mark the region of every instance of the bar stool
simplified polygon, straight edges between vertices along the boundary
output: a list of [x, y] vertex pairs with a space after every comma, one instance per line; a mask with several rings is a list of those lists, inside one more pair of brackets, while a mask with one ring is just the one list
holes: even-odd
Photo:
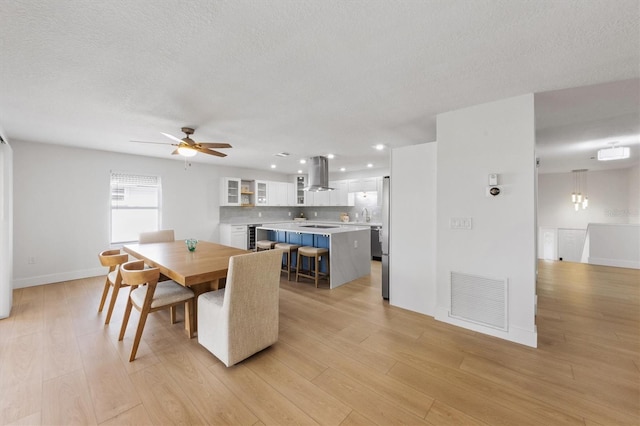
[[285, 243], [275, 243], [275, 249], [281, 249], [285, 252], [282, 254], [287, 256], [285, 265], [283, 265], [282, 271], [287, 273], [287, 277], [290, 282], [291, 268], [292, 266], [291, 261], [292, 253], [296, 253], [301, 246], [293, 244]]
[[[314, 280], [316, 288], [318, 287], [318, 280], [320, 275], [324, 275], [328, 281], [329, 271], [329, 259], [328, 255], [329, 251], [327, 248], [323, 248], [307, 246], [303, 246], [298, 249], [296, 272], [296, 281], [297, 283], [300, 276], [312, 279]], [[327, 256], [327, 272], [323, 273], [319, 271], [319, 261], [321, 256]], [[302, 267], [301, 258], [306, 256], [309, 260], [309, 270], [301, 273]], [[311, 259], [314, 258], [314, 269], [311, 268]]]
[[256, 251], [267, 250], [273, 249], [276, 244], [276, 241], [265, 240], [261, 240], [256, 242]]

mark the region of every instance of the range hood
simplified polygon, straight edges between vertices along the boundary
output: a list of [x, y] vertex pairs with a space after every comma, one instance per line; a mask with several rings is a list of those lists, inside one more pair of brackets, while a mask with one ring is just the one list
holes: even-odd
[[321, 156], [310, 157], [309, 162], [308, 186], [303, 189], [306, 191], [316, 192], [321, 191], [330, 191], [334, 189], [329, 187], [328, 182], [329, 177], [328, 172], [328, 161], [327, 157]]

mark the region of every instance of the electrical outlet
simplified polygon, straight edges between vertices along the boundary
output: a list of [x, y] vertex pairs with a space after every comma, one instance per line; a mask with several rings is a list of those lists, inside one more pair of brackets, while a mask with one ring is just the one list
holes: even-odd
[[262, 213], [260, 212], [258, 212], [258, 217], [262, 217]]
[[36, 262], [36, 258], [32, 256], [31, 256], [29, 257], [28, 258], [28, 264], [35, 264]]
[[292, 213], [290, 212], [288, 212], [288, 216], [291, 217]]
[[317, 213], [318, 212], [314, 211], [314, 217], [317, 217]]
[[354, 242], [354, 248], [358, 248], [358, 242], [356, 239]]

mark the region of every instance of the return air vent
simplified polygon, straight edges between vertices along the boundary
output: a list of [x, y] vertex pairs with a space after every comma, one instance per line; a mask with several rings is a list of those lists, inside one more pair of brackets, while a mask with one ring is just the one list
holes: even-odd
[[455, 272], [451, 272], [450, 292], [451, 296], [451, 303], [449, 315], [454, 318], [472, 322], [506, 331], [508, 327], [507, 316], [507, 281]]

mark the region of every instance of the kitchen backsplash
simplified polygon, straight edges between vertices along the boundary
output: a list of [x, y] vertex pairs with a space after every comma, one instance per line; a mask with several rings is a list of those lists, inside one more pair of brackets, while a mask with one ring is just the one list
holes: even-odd
[[362, 212], [365, 207], [367, 209], [370, 217], [370, 222], [378, 223], [382, 221], [381, 208], [378, 204], [377, 199], [377, 192], [360, 193], [355, 193], [354, 206], [349, 207], [321, 206], [297, 207], [220, 207], [220, 223], [266, 223], [270, 221], [282, 221], [291, 220], [295, 217], [299, 217], [302, 212], [308, 220], [329, 221], [339, 221], [341, 213], [347, 213], [350, 218], [350, 222], [363, 222]]

